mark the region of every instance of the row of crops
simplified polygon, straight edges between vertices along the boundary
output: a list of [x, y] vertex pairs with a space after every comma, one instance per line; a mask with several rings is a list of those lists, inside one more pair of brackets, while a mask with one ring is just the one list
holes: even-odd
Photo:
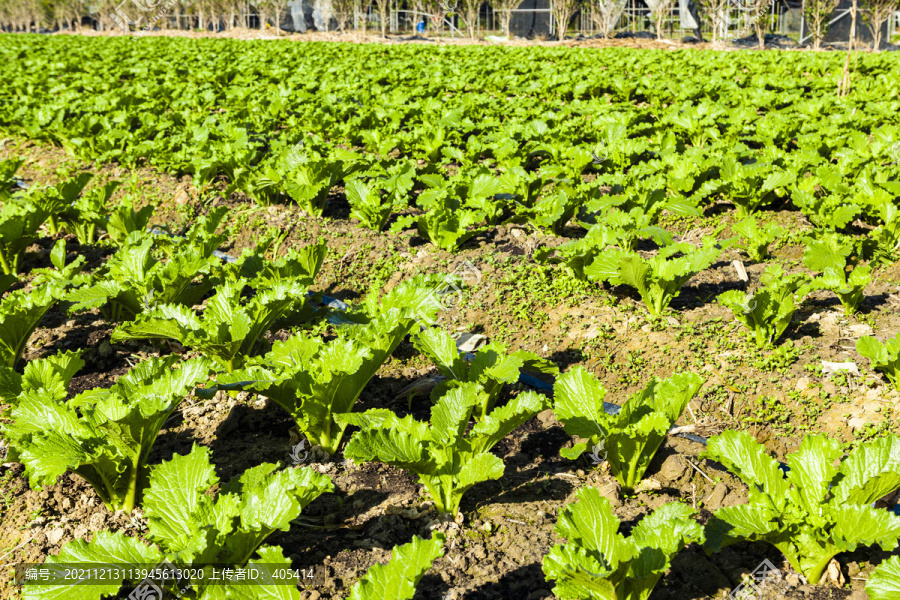
[[[831, 294], [850, 316], [866, 305], [866, 288], [899, 258], [900, 83], [892, 57], [861, 56], [850, 95], [834, 94], [843, 63], [830, 56], [480, 48], [412, 48], [157, 39], [65, 39], [19, 36], [0, 39], [10, 83], [0, 91], [0, 127], [12, 135], [58, 144], [78, 158], [191, 175], [200, 194], [233, 196], [264, 205], [294, 203], [311, 218], [322, 217], [342, 190], [357, 225], [393, 236], [410, 230], [449, 254], [483, 242], [484, 234], [511, 222], [565, 240], [536, 252], [535, 260], [561, 264], [576, 277], [598, 285], [632, 287], [660, 327], [686, 283], [738, 247], [748, 263], [765, 263], [773, 246], [801, 242], [804, 272], [789, 272], [772, 261], [749, 292], [730, 290], [717, 297], [760, 347], [772, 352], [810, 294]], [[112, 202], [117, 183], [92, 186], [90, 174], [17, 191], [18, 159], [0, 163], [0, 252], [4, 298], [0, 307], [0, 397], [7, 406], [3, 435], [9, 460], [22, 463], [32, 487], [49, 486], [67, 471], [82, 476], [111, 510], [142, 510], [149, 523], [145, 541], [115, 530], [72, 542], [46, 562], [290, 566], [280, 547], [264, 545], [269, 534], [289, 529], [304, 507], [335, 488], [326, 474], [264, 463], [208, 493], [219, 482], [204, 446], [157, 465], [147, 462], [159, 432], [185, 398], [244, 391], [265, 396], [286, 411], [308, 443], [359, 463], [380, 462], [414, 474], [439, 515], [458, 520], [462, 498], [473, 486], [503, 477], [505, 463], [491, 450], [517, 428], [549, 408], [577, 443], [561, 452], [569, 460], [599, 450], [626, 494], [639, 487], [654, 456], [704, 381], [696, 372], [651, 379], [617, 410], [609, 411], [604, 386], [581, 365], [564, 372], [537, 354], [495, 343], [463, 356], [445, 329], [426, 325], [439, 319], [441, 276], [417, 276], [340, 312], [313, 291], [327, 251], [324, 241], [273, 256], [274, 239], [264, 239], [232, 261], [221, 258], [227, 209], [213, 209], [178, 237], [147, 229], [154, 209]], [[559, 598], [646, 599], [683, 547], [697, 541], [711, 554], [740, 541], [768, 541], [812, 584], [819, 583], [835, 555], [873, 544], [891, 552], [900, 538], [900, 517], [875, 502], [900, 490], [900, 437], [889, 434], [851, 449], [823, 434], [808, 435], [782, 465], [747, 432], [727, 431], [710, 439], [702, 457], [717, 461], [747, 484], [749, 503], [720, 509], [702, 526], [695, 507], [673, 501], [654, 510], [624, 537], [608, 500], [588, 485], [557, 515], [556, 532], [564, 540], [544, 557], [543, 570]], [[50, 309], [97, 312], [115, 327], [111, 341], [156, 340], [180, 351], [139, 363], [112, 386], [70, 395], [69, 382], [84, 364], [79, 349], [19, 364], [28, 340]], [[383, 408], [358, 410], [368, 384], [407, 336], [444, 378], [431, 393], [430, 420]], [[410, 598], [446, 542], [438, 533], [397, 548], [390, 566], [373, 568], [353, 589], [352, 598]], [[88, 273], [60, 239], [50, 253], [53, 267], [20, 272], [20, 256], [34, 241], [69, 234], [85, 246], [105, 244], [112, 252], [102, 266]], [[301, 597], [295, 587], [273, 580], [253, 587], [197, 579], [166, 584], [175, 592], [201, 598]], [[859, 339], [856, 350], [895, 386], [900, 386], [900, 336], [886, 340], [877, 333]], [[738, 215], [729, 238], [717, 230], [696, 242], [663, 225], [733, 208]], [[866, 585], [873, 600], [895, 599], [900, 587], [900, 556], [887, 559]], [[536, 392], [506, 393], [525, 370], [555, 377], [552, 397]], [[791, 206], [808, 220], [805, 232], [788, 231], [765, 218], [770, 206]], [[24, 598], [86, 597], [82, 587], [29, 583]], [[87, 588], [93, 595], [116, 594], [128, 576]], [[672, 72], [697, 74], [679, 83]]]

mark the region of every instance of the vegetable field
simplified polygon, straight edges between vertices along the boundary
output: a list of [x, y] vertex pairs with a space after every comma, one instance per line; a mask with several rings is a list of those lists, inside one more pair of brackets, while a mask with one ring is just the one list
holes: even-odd
[[374, 599], [509, 599], [698, 600], [711, 598], [899, 600], [900, 573], [900, 57], [884, 54], [710, 52], [530, 47], [362, 45], [246, 40], [4, 35], [0, 47], [6, 78], [0, 90], [0, 589], [3, 598]]

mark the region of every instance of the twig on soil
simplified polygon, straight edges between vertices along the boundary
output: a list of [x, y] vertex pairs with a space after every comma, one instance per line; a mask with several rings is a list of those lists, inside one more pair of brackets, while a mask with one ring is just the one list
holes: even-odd
[[694, 422], [697, 423], [698, 421], [692, 409], [690, 402], [689, 402], [687, 406], [688, 409]]
[[689, 459], [683, 456], [682, 454], [682, 458], [692, 467], [705, 478], [711, 483], [715, 484], [715, 482], [698, 467]]
[[[23, 547], [32, 541], [38, 535], [36, 534], [24, 542], [15, 547], [2, 556], [0, 556], [0, 561], [1, 561], [14, 552], [19, 549]], [[2, 565], [5, 567], [9, 565]], [[14, 564], [13, 562], [9, 564]]]

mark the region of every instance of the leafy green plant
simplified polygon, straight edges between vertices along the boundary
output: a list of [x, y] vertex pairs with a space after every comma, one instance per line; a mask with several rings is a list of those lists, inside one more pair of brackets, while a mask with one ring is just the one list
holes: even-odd
[[471, 178], [466, 185], [457, 187], [456, 194], [464, 199], [463, 205], [473, 209], [483, 216], [488, 225], [496, 225], [502, 218], [506, 210], [505, 198], [500, 196], [502, 185], [499, 179], [486, 169], [482, 167], [467, 175]]
[[31, 281], [32, 286], [40, 286], [46, 283], [52, 284], [58, 295], [62, 296], [64, 291], [84, 285], [92, 275], [81, 272], [86, 261], [83, 255], [76, 256], [72, 263], [66, 264], [66, 241], [60, 238], [54, 245], [50, 253], [50, 258], [53, 268], [43, 268], [31, 270], [34, 277]]
[[47, 218], [49, 213], [44, 209], [25, 199], [15, 199], [5, 203], [0, 210], [0, 269], [5, 275], [17, 274], [21, 252], [39, 238], [36, 234]]
[[558, 368], [552, 363], [531, 352], [521, 350], [508, 354], [505, 344], [495, 342], [482, 347], [471, 357], [471, 361], [461, 357], [454, 340], [444, 330], [437, 328], [427, 328], [414, 337], [413, 342], [417, 349], [428, 357], [435, 365], [440, 373], [446, 380], [438, 384], [432, 392], [432, 398], [436, 399], [443, 395], [447, 389], [465, 382], [478, 383], [485, 392], [485, 403], [476, 408], [475, 419], [482, 420], [494, 407], [504, 384], [513, 384], [517, 382], [522, 369], [554, 375], [558, 374]]
[[613, 513], [609, 502], [596, 488], [587, 486], [576, 491], [576, 501], [561, 510], [555, 529], [558, 535], [567, 539], [568, 543], [555, 545], [543, 559], [543, 570], [547, 579], [557, 581], [552, 593], [563, 600], [646, 600], [661, 577], [670, 567], [672, 558], [689, 543], [705, 541], [703, 528], [694, 520], [697, 511], [679, 502], [671, 502], [660, 507], [642, 519], [627, 538], [618, 533], [620, 522]]
[[553, 264], [563, 263], [566, 269], [579, 279], [586, 279], [585, 268], [606, 251], [612, 245], [624, 243], [620, 238], [623, 232], [617, 229], [613, 229], [603, 224], [595, 224], [590, 227], [585, 237], [567, 242], [554, 248], [545, 248], [537, 250], [534, 255], [536, 260]]
[[12, 190], [15, 184], [15, 174], [21, 166], [25, 163], [25, 159], [17, 158], [8, 158], [10, 159], [0, 160], [0, 202], [6, 202], [12, 194]]
[[430, 423], [421, 422], [410, 416], [399, 418], [388, 409], [373, 409], [363, 413], [346, 413], [335, 416], [341, 426], [354, 425], [360, 427], [345, 448], [344, 455], [358, 462], [378, 461], [404, 469], [416, 474], [429, 493], [439, 512], [457, 515], [463, 494], [477, 483], [502, 477], [505, 468], [502, 461], [489, 450], [511, 431], [546, 408], [549, 403], [544, 396], [531, 392], [518, 395], [507, 404], [492, 411], [467, 433], [468, 425], [476, 408], [485, 402], [485, 392], [478, 384], [469, 382], [448, 389], [432, 408]]
[[824, 435], [810, 435], [804, 438], [798, 450], [786, 458], [790, 471], [785, 474], [762, 446], [746, 432], [727, 431], [709, 439], [708, 448], [700, 456], [720, 462], [749, 486], [749, 504], [717, 509], [707, 528], [707, 552], [716, 552], [726, 545], [740, 540], [768, 542], [780, 550], [796, 571], [804, 575], [811, 584], [818, 584], [830, 560], [840, 552], [853, 552], [858, 546], [878, 543], [886, 552], [894, 549], [900, 536], [900, 518], [886, 511], [873, 508], [869, 504], [900, 487], [900, 438], [893, 436], [862, 444], [845, 457], [839, 442]]
[[652, 378], [644, 389], [632, 395], [615, 415], [608, 414], [604, 407], [605, 390], [601, 383], [582, 367], [578, 366], [558, 377], [554, 387], [554, 412], [568, 434], [586, 439], [569, 448], [561, 450], [561, 456], [574, 460], [590, 447], [596, 453], [602, 449], [605, 453], [612, 472], [625, 491], [632, 491], [641, 480], [653, 457], [675, 423], [703, 383], [702, 378], [693, 373], [679, 373], [667, 379]]
[[119, 246], [123, 245], [130, 234], [135, 232], [144, 231], [153, 215], [154, 211], [153, 205], [147, 205], [135, 211], [132, 203], [126, 201], [111, 210], [108, 221], [105, 225], [105, 229], [111, 240]]
[[574, 215], [580, 203], [579, 199], [573, 189], [565, 186], [556, 189], [552, 192], [542, 196], [534, 202], [532, 206], [520, 208], [517, 212], [517, 216], [525, 217], [529, 222], [542, 231], [561, 236], [564, 232], [565, 227]]
[[0, 296], [6, 293], [7, 290], [16, 283], [18, 282], [18, 278], [14, 275], [10, 274], [0, 274]]
[[851, 187], [845, 182], [843, 173], [835, 165], [825, 164], [815, 169], [812, 177], [798, 177], [791, 193], [791, 198], [793, 202], [813, 224], [820, 228], [832, 231], [846, 227], [862, 209], [859, 205], [851, 201]]
[[351, 217], [359, 220], [361, 225], [375, 231], [381, 231], [385, 226], [393, 208], [390, 198], [383, 201], [380, 187], [371, 182], [367, 184], [358, 178], [346, 183], [346, 195], [351, 207]]
[[0, 365], [0, 399], [10, 407], [2, 415], [6, 417], [9, 410], [17, 405], [20, 398], [25, 394], [46, 391], [49, 397], [63, 401], [68, 396], [68, 386], [71, 379], [78, 370], [84, 366], [84, 361], [80, 359], [83, 350], [62, 352], [28, 362], [25, 366], [22, 375], [8, 366]]
[[20, 359], [28, 340], [45, 315], [57, 302], [61, 295], [58, 287], [51, 282], [30, 290], [20, 289], [12, 292], [0, 302], [0, 364], [13, 368]]
[[866, 584], [865, 590], [868, 595], [870, 600], [892, 600], [900, 595], [900, 557], [893, 556], [881, 563]]
[[721, 158], [720, 168], [720, 186], [718, 191], [722, 194], [736, 206], [738, 217], [745, 217], [773, 199], [776, 190], [783, 188], [792, 182], [794, 178], [792, 174], [781, 171], [773, 171], [770, 165], [761, 162], [743, 163], [738, 156], [727, 154]]
[[777, 189], [783, 188], [794, 180], [793, 175], [782, 171], [772, 171], [770, 166], [761, 162], [743, 163], [738, 157], [731, 154], [727, 154], [721, 158], [719, 170], [720, 186], [718, 191], [734, 204], [737, 209], [738, 217], [745, 217], [767, 202], [771, 202]]
[[73, 232], [81, 244], [85, 245], [94, 243], [98, 229], [103, 230], [107, 229], [107, 219], [109, 211], [107, 207], [113, 194], [121, 183], [117, 181], [112, 181], [99, 188], [95, 188], [83, 194], [61, 211], [60, 218], [66, 229]]
[[[307, 468], [276, 470], [277, 465], [266, 463], [247, 470], [219, 488], [215, 495], [208, 492], [220, 483], [209, 458], [210, 450], [195, 444], [188, 455], [176, 455], [170, 460], [151, 468], [143, 505], [148, 521], [147, 537], [156, 545], [150, 545], [135, 537], [128, 537], [122, 532], [99, 531], [90, 543], [80, 539], [67, 543], [58, 555], [48, 557], [45, 564], [50, 568], [58, 564], [85, 562], [131, 566], [138, 572], [150, 564], [182, 569], [186, 575], [195, 570], [204, 572], [190, 579], [155, 581], [161, 588], [197, 599], [232, 598], [259, 600], [266, 598], [299, 598], [295, 582], [277, 576], [277, 568], [291, 568], [280, 547], [262, 545], [274, 531], [286, 531], [307, 505], [322, 494], [334, 491], [330, 479]], [[255, 566], [265, 584], [223, 583], [219, 574], [213, 577], [211, 566], [241, 568], [249, 565]], [[46, 600], [63, 597], [71, 591], [71, 583], [65, 584], [32, 582], [24, 587], [23, 598], [30, 600]], [[105, 577], [101, 580], [86, 580], [78, 597], [100, 600], [101, 596], [117, 594], [125, 578]]]
[[811, 288], [808, 276], [801, 274], [786, 275], [780, 265], [774, 264], [769, 266], [760, 278], [761, 288], [757, 288], [752, 294], [746, 294], [737, 290], [731, 290], [717, 296], [719, 303], [731, 310], [736, 320], [749, 329], [754, 335], [757, 346], [761, 348], [771, 346], [784, 332], [788, 326], [797, 307], [796, 298], [805, 296]]
[[396, 287], [383, 298], [380, 305], [372, 295], [362, 313], [347, 315], [365, 323], [342, 327], [337, 332], [337, 338], [327, 343], [316, 337], [308, 337], [300, 333], [283, 342], [276, 342], [268, 355], [248, 361], [246, 369], [217, 378], [220, 384], [237, 385], [263, 393], [293, 416], [299, 430], [311, 443], [320, 445], [330, 454], [337, 452], [346, 426], [335, 420], [334, 414], [350, 412], [362, 391], [376, 372], [421, 318], [433, 317], [439, 308], [437, 299], [428, 286], [429, 280], [417, 277]]
[[59, 476], [68, 471], [74, 472], [87, 480], [110, 509], [131, 511], [139, 500], [145, 483], [147, 459], [161, 428], [177, 406], [195, 385], [207, 380], [210, 364], [206, 359], [195, 359], [178, 364], [178, 357], [172, 356], [165, 359], [154, 359], [141, 363], [122, 377], [110, 389], [98, 388], [85, 392], [66, 402], [65, 388], [60, 389], [58, 372], [69, 376], [84, 364], [79, 357], [72, 358], [60, 369], [60, 361], [50, 364], [54, 369], [37, 371], [38, 377], [22, 378], [22, 391], [10, 414], [12, 423], [2, 429], [10, 445], [10, 457], [25, 464], [25, 474], [33, 488], [54, 484]]
[[105, 319], [110, 322], [132, 321], [138, 315], [159, 305], [174, 305], [190, 307], [198, 303], [213, 286], [218, 259], [203, 256], [199, 249], [184, 243], [165, 263], [153, 257], [156, 239], [152, 236], [144, 236], [138, 245], [124, 244], [101, 268], [95, 283], [73, 291], [66, 299], [74, 304], [69, 309], [70, 313], [98, 308]]
[[453, 197], [447, 189], [441, 189], [431, 202], [426, 213], [420, 216], [408, 216], [399, 218], [392, 227], [391, 231], [396, 233], [416, 223], [418, 234], [435, 245], [445, 250], [452, 252], [458, 250], [467, 240], [487, 230], [485, 228], [470, 229], [470, 227], [484, 220], [484, 212], [462, 208], [457, 198]]
[[849, 259], [853, 250], [853, 243], [836, 234], [821, 234], [820, 239], [806, 239], [807, 247], [803, 256], [803, 262], [810, 270], [823, 272], [822, 276], [812, 281], [813, 289], [826, 289], [836, 294], [841, 302], [847, 315], [854, 314], [863, 297], [864, 289], [871, 281], [871, 267], [867, 265], [856, 265], [848, 275], [847, 270]]
[[386, 565], [375, 564], [352, 588], [349, 600], [411, 600], [415, 594], [416, 587], [423, 576], [431, 567], [434, 561], [444, 555], [443, 545], [446, 537], [440, 533], [434, 533], [431, 539], [427, 541], [415, 535], [410, 543], [393, 547], [391, 561]]
[[173, 339], [185, 346], [201, 352], [216, 362], [219, 367], [229, 372], [241, 367], [247, 359], [257, 354], [262, 342], [262, 337], [277, 320], [303, 305], [307, 286], [297, 280], [278, 282], [259, 291], [249, 299], [244, 298], [243, 291], [247, 282], [242, 280], [237, 282], [225, 282], [207, 302], [199, 318], [190, 308], [176, 304], [163, 304], [138, 314], [134, 320], [119, 325], [110, 337], [113, 342], [140, 339]]
[[329, 157], [325, 157], [314, 151], [305, 151], [300, 147], [294, 147], [274, 169], [281, 177], [281, 186], [285, 194], [289, 197], [303, 210], [311, 215], [322, 216], [331, 188], [338, 184], [344, 175], [343, 165], [339, 160]]
[[857, 341], [857, 352], [864, 357], [870, 359], [873, 369], [883, 373], [896, 389], [900, 390], [900, 332], [893, 339], [887, 339], [884, 345], [872, 336], [862, 336]]
[[707, 238], [701, 248], [697, 248], [687, 243], [674, 244], [661, 248], [656, 255], [646, 258], [637, 253], [615, 249], [608, 250], [599, 256], [590, 264], [584, 268], [584, 273], [591, 279], [598, 281], [608, 281], [613, 284], [625, 284], [636, 288], [651, 315], [656, 316], [660, 315], [680, 292], [682, 286], [692, 277], [712, 264], [720, 256], [722, 249], [713, 238]]
[[77, 176], [53, 186], [39, 188], [35, 186], [29, 189], [28, 196], [32, 202], [47, 213], [47, 227], [50, 234], [55, 236], [60, 230], [60, 221], [64, 212], [69, 209], [80, 197], [84, 189], [94, 176], [90, 173], [82, 173]]
[[875, 229], [869, 232], [866, 239], [862, 240], [862, 254], [874, 264], [881, 263], [890, 263], [896, 261], [898, 250], [900, 250], [900, 209], [895, 202], [895, 198], [900, 195], [900, 182], [894, 181], [882, 181], [877, 185], [867, 177], [863, 177], [860, 182], [864, 188], [865, 194], [862, 199], [870, 210], [874, 213], [879, 224]]
[[767, 257], [769, 245], [777, 238], [785, 234], [785, 229], [775, 223], [768, 223], [760, 225], [754, 215], [750, 215], [743, 220], [733, 225], [732, 230], [742, 237], [742, 248], [747, 254], [750, 259], [756, 262], [761, 262]]

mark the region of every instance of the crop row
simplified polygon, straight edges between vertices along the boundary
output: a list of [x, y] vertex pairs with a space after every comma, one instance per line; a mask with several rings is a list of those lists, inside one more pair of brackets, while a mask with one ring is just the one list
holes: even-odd
[[[875, 270], [896, 260], [900, 241], [897, 103], [890, 57], [863, 57], [857, 91], [837, 99], [831, 80], [840, 65], [829, 56], [753, 57], [711, 54], [433, 49], [427, 59], [407, 49], [309, 45], [205, 44], [176, 40], [49, 40], [23, 37], [0, 39], [0, 53], [10, 59], [12, 84], [0, 93], [0, 126], [12, 133], [59, 143], [81, 158], [188, 173], [203, 193], [239, 193], [258, 203], [292, 202], [318, 217], [342, 188], [354, 219], [372, 230], [415, 228], [422, 238], [451, 253], [501, 223], [516, 222], [559, 236], [586, 235], [535, 255], [592, 282], [634, 287], [652, 316], [663, 315], [686, 282], [738, 245], [750, 261], [764, 261], [771, 245], [799, 237], [763, 220], [769, 205], [792, 206], [810, 221], [802, 262], [814, 275], [788, 274], [772, 263], [751, 293], [727, 292], [718, 297], [761, 347], [776, 343], [805, 297], [815, 289], [833, 292], [849, 315], [858, 309]], [[309, 293], [324, 259], [324, 243], [290, 251], [277, 260], [265, 259], [271, 239], [224, 265], [215, 255], [224, 212], [215, 210], [179, 238], [148, 233], [149, 211], [108, 205], [116, 184], [85, 192], [88, 176], [3, 197], [0, 232], [5, 288], [15, 284], [19, 254], [44, 228], [52, 235], [66, 229], [88, 244], [103, 230], [118, 249], [101, 269], [88, 275], [56, 245], [52, 264], [6, 297], [1, 307], [10, 457], [23, 463], [32, 485], [48, 485], [67, 470], [83, 476], [112, 509], [145, 508], [154, 548], [113, 533], [69, 545], [54, 562], [80, 556], [103, 562], [114, 556], [245, 565], [256, 550], [265, 562], [285, 562], [280, 549], [260, 546], [271, 531], [286, 528], [310, 500], [331, 489], [329, 479], [306, 470], [258, 466], [224, 487], [216, 499], [203, 493], [216, 482], [203, 449], [154, 467], [145, 463], [157, 433], [186, 394], [246, 390], [263, 394], [285, 409], [307, 440], [331, 454], [340, 452], [346, 428], [357, 428], [343, 448], [345, 457], [394, 465], [417, 475], [439, 512], [454, 516], [467, 489], [503, 474], [503, 463], [490, 449], [516, 427], [550, 406], [569, 434], [582, 439], [566, 456], [601, 450], [624, 490], [637, 486], [657, 449], [702, 382], [694, 373], [652, 380], [613, 417], [604, 412], [604, 388], [580, 367], [556, 377], [553, 400], [529, 391], [499, 405], [499, 390], [526, 369], [557, 375], [555, 364], [495, 343], [463, 358], [447, 333], [429, 326], [439, 308], [436, 278], [417, 277], [342, 314], [335, 338], [303, 331], [268, 347], [264, 333], [310, 324], [329, 313]], [[797, 571], [816, 584], [833, 556], [861, 545], [897, 546], [900, 518], [870, 505], [900, 487], [900, 440], [894, 435], [861, 445], [847, 456], [833, 439], [809, 435], [788, 459], [788, 474], [747, 434], [728, 431], [711, 439], [706, 453], [748, 484], [750, 503], [721, 510], [702, 528], [691, 509], [675, 502], [658, 509], [624, 538], [606, 501], [591, 487], [560, 514], [557, 532], [569, 542], [554, 548], [543, 563], [559, 597], [646, 598], [676, 552], [689, 542], [702, 542], [711, 553], [736, 540], [764, 540], [778, 548]], [[199, 355], [183, 362], [174, 357], [143, 362], [107, 390], [90, 390], [68, 401], [68, 381], [82, 364], [78, 351], [60, 354], [14, 369], [28, 338], [46, 312], [59, 302], [72, 312], [97, 309], [117, 327], [111, 340], [170, 339]], [[378, 369], [408, 334], [446, 379], [434, 390], [428, 423], [381, 409], [354, 414], [353, 405]], [[660, 225], [718, 210], [721, 203], [738, 209], [732, 237], [690, 244]], [[900, 335], [893, 340], [859, 339], [858, 350], [896, 385], [900, 385]], [[894, 557], [869, 582], [873, 599], [891, 598], [900, 577], [900, 562]], [[666, 73], [690, 70], [702, 75], [676, 85]], [[11, 161], [0, 172], [9, 191], [18, 162]], [[59, 588], [33, 586], [28, 597], [51, 597]]]
[[[79, 272], [83, 258], [66, 264], [65, 243], [58, 241], [52, 253], [53, 268], [29, 273], [29, 286], [10, 293], [0, 309], [8, 350], [1, 372], [10, 422], [3, 428], [10, 460], [22, 462], [33, 488], [53, 484], [62, 473], [73, 472], [87, 480], [111, 510], [131, 511], [140, 504], [149, 520], [153, 548], [120, 533], [99, 533], [92, 542], [75, 541], [47, 564], [175, 561], [179, 564], [288, 565], [279, 548], [262, 545], [269, 532], [287, 528], [307, 503], [333, 488], [328, 477], [307, 469], [279, 470], [275, 464], [259, 465], [227, 485], [215, 500], [203, 493], [218, 481], [203, 447], [155, 467], [146, 463], [159, 431], [186, 396], [247, 389], [267, 396], [286, 411], [309, 442], [332, 454], [339, 452], [347, 426], [357, 427], [342, 453], [357, 462], [379, 461], [415, 473], [438, 511], [456, 517], [463, 494], [477, 483], [502, 477], [505, 465], [490, 450], [511, 431], [552, 405], [547, 396], [523, 392], [499, 407], [501, 387], [516, 382], [522, 369], [556, 375], [552, 408], [568, 433], [583, 440], [562, 455], [573, 460], [589, 449], [602, 454], [625, 492], [638, 486], [654, 455], [703, 382], [696, 374], [682, 373], [665, 380], [653, 379], [614, 415], [606, 414], [603, 386], [579, 366], [559, 376], [555, 365], [527, 351], [508, 352], [502, 344], [493, 343], [463, 357], [452, 338], [439, 328], [420, 326], [432, 322], [441, 306], [435, 292], [442, 281], [419, 276], [354, 309], [343, 311], [337, 337], [329, 340], [302, 331], [265, 349], [264, 333], [323, 319], [328, 312], [309, 291], [325, 258], [324, 243], [291, 250], [275, 261], [264, 258], [273, 240], [264, 240], [229, 264], [212, 254], [223, 240], [216, 232], [227, 210], [215, 209], [181, 236], [158, 235], [145, 229], [151, 211], [106, 206], [115, 182], [85, 193], [89, 177], [83, 177], [6, 196], [3, 211], [32, 219], [22, 238], [33, 242], [43, 224], [48, 232], [83, 231], [89, 218], [68, 213], [96, 203], [93, 219], [118, 249], [101, 268], [89, 274]], [[797, 571], [816, 584], [835, 554], [875, 542], [890, 550], [900, 537], [900, 518], [871, 505], [900, 487], [900, 438], [890, 436], [862, 445], [845, 457], [838, 442], [821, 435], [808, 436], [788, 461], [787, 475], [748, 434], [728, 431], [711, 439], [704, 456], [721, 462], [751, 488], [750, 504], [718, 510], [705, 529], [694, 521], [695, 510], [675, 502], [658, 509], [623, 539], [608, 503], [593, 487], [580, 490], [577, 503], [562, 512], [556, 531], [570, 542], [553, 548], [543, 564], [560, 597], [579, 597], [591, 590], [622, 598], [645, 598], [668, 567], [672, 556], [688, 542], [704, 542], [710, 553], [738, 540], [766, 540], [780, 549]], [[59, 301], [71, 312], [96, 309], [116, 327], [111, 340], [172, 339], [198, 356], [181, 362], [176, 355], [142, 362], [108, 389], [89, 390], [69, 399], [68, 383], [82, 366], [81, 351], [70, 351], [29, 362], [21, 374], [14, 368], [28, 338], [46, 312]], [[405, 336], [412, 334], [415, 347], [433, 362], [444, 379], [431, 393], [431, 419], [427, 423], [383, 409], [351, 413], [363, 389]], [[410, 591], [440, 551], [441, 538], [396, 549], [401, 561], [407, 552], [431, 557], [391, 574]], [[888, 598], [895, 560], [869, 583], [873, 598]], [[48, 598], [73, 589], [70, 585], [33, 584], [25, 587], [25, 598]], [[198, 597], [215, 597], [217, 584], [194, 582]], [[243, 593], [265, 594], [280, 586], [274, 581], [266, 586], [239, 586]], [[6, 191], [18, 161], [7, 161]], [[358, 585], [364, 590], [374, 574]]]

